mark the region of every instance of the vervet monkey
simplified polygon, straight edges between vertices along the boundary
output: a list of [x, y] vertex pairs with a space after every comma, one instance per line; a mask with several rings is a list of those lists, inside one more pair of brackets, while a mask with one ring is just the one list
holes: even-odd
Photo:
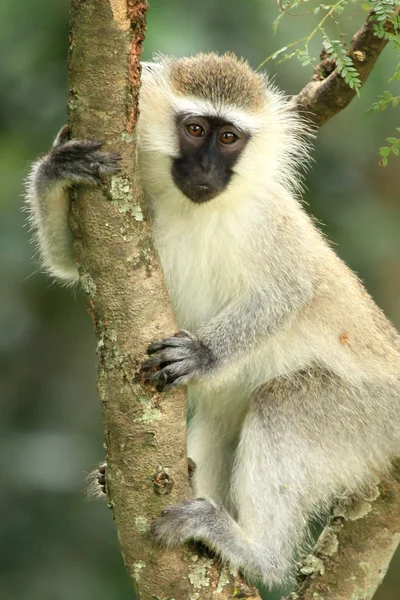
[[[193, 414], [188, 433], [188, 453], [197, 466], [193, 476], [194, 498], [167, 508], [151, 527], [155, 539], [169, 547], [192, 539], [202, 541], [225, 560], [269, 586], [287, 581], [311, 517], [322, 514], [343, 491], [357, 493], [389, 468], [400, 447], [400, 340], [397, 332], [374, 303], [359, 280], [337, 256], [301, 205], [299, 168], [309, 160], [310, 129], [293, 106], [268, 80], [232, 55], [203, 54], [181, 59], [164, 58], [144, 66], [140, 103], [139, 142], [141, 180], [153, 213], [152, 224], [154, 240], [181, 332], [148, 347], [149, 359], [143, 364], [144, 379], [162, 391], [185, 384]], [[118, 170], [118, 156], [101, 152], [98, 142], [68, 140], [65, 127], [59, 134], [50, 153], [35, 164], [29, 179], [27, 199], [45, 267], [54, 275], [66, 281], [79, 280], [72, 254], [67, 220], [70, 184], [97, 184], [101, 175]]]

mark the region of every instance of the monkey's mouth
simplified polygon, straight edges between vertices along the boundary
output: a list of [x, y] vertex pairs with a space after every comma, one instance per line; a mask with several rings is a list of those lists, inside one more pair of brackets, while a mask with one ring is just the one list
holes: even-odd
[[176, 182], [177, 186], [184, 195], [192, 201], [196, 203], [203, 203], [213, 199], [221, 193], [222, 193], [223, 189], [217, 188], [208, 184], [199, 184], [187, 183], [183, 181], [178, 181], [180, 182]]

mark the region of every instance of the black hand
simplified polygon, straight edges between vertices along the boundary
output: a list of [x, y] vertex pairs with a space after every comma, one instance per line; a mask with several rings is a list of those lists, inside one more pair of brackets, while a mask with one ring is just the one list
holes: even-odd
[[190, 379], [204, 375], [208, 371], [215, 365], [216, 359], [210, 350], [200, 341], [194, 336], [186, 331], [180, 331], [172, 337], [151, 344], [146, 352], [152, 357], [143, 363], [141, 369], [143, 376], [143, 381], [155, 386], [158, 391], [166, 391], [178, 386], [187, 384]]
[[65, 180], [78, 183], [86, 183], [92, 185], [99, 185], [102, 181], [102, 177], [111, 174], [116, 173], [120, 171], [119, 161], [121, 156], [116, 153], [101, 152], [100, 150], [102, 143], [97, 141], [89, 140], [72, 140], [68, 141], [69, 130], [68, 126], [64, 126], [59, 133], [54, 141], [52, 150], [44, 162], [43, 167], [47, 173], [48, 179], [56, 179]]

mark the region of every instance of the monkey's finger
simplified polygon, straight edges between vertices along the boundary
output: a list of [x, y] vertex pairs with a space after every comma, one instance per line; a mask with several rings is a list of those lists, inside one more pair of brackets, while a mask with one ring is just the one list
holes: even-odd
[[180, 386], [183, 386], [187, 384], [190, 376], [186, 375], [176, 378], [173, 382], [166, 385], [164, 387], [162, 391], [166, 392], [176, 388]]
[[59, 132], [56, 137], [53, 143], [53, 148], [55, 148], [65, 143], [69, 140], [69, 136], [70, 130], [68, 125], [64, 125]]
[[164, 391], [169, 386], [175, 386], [178, 379], [183, 379], [187, 380], [191, 371], [190, 365], [182, 361], [167, 366], [160, 370], [152, 373], [150, 372], [144, 374], [142, 379], [145, 384], [155, 385], [158, 391]]
[[147, 354], [151, 355], [165, 348], [178, 347], [182, 346], [183, 342], [182, 338], [171, 337], [163, 340], [154, 342], [148, 346], [147, 350]]
[[174, 338], [178, 338], [183, 339], [185, 338], [193, 341], [197, 341], [197, 338], [187, 330], [179, 330], [174, 336]]
[[116, 173], [121, 171], [121, 164], [120, 166], [121, 155], [117, 153], [105, 153], [97, 151], [90, 155], [92, 163], [96, 165], [101, 176], [102, 175], [106, 175], [110, 173]]
[[140, 368], [140, 371], [146, 371], [176, 363], [190, 358], [190, 352], [185, 348], [174, 348], [170, 349], [162, 350], [155, 354], [151, 355], [151, 358], [143, 362]]
[[76, 157], [87, 156], [87, 154], [92, 153], [99, 150], [102, 146], [103, 142], [95, 140], [69, 140], [57, 148], [57, 154], [62, 155], [66, 155], [70, 157]]

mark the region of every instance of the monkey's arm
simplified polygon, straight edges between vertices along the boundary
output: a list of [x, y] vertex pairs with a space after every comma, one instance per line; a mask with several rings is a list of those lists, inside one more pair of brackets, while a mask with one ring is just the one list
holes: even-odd
[[100, 176], [118, 171], [118, 155], [100, 152], [101, 143], [94, 141], [68, 140], [69, 128], [66, 126], [61, 129], [54, 142], [51, 151], [33, 165], [27, 180], [27, 193], [26, 198], [30, 214], [30, 218], [37, 240], [43, 265], [51, 274], [63, 280], [72, 282], [77, 281], [79, 274], [73, 257], [71, 234], [68, 224], [69, 202], [69, 187], [75, 183], [79, 184], [98, 185], [101, 181]]
[[293, 281], [292, 286], [283, 286], [275, 285], [273, 289], [266, 290], [262, 293], [237, 300], [226, 307], [202, 326], [194, 334], [184, 331], [179, 332], [173, 337], [152, 343], [148, 349], [150, 359], [143, 363], [144, 381], [153, 384], [160, 391], [167, 390], [180, 385], [184, 385], [192, 379], [200, 378], [226, 364], [231, 360], [247, 353], [263, 339], [276, 332], [286, 325], [299, 309], [307, 303], [312, 293], [312, 285], [305, 277], [300, 284], [300, 277], [298, 282]]

